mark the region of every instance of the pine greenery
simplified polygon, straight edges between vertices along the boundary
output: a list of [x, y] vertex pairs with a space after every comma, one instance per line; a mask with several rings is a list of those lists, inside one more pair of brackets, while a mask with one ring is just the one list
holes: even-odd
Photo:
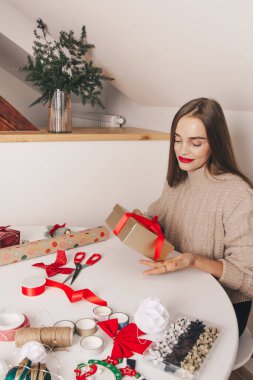
[[71, 92], [81, 97], [83, 104], [89, 103], [93, 106], [96, 104], [103, 108], [104, 107], [99, 97], [103, 88], [102, 81], [113, 80], [113, 78], [103, 75], [101, 68], [94, 66], [92, 60], [84, 60], [84, 57], [95, 45], [86, 43], [86, 29], [83, 25], [80, 38], [76, 39], [72, 30], [68, 32], [62, 31], [59, 34], [59, 40], [51, 42], [48, 38], [48, 33], [46, 25], [41, 19], [37, 19], [37, 27], [34, 31], [35, 38], [33, 47], [34, 57], [27, 56], [27, 64], [18, 70], [26, 72], [25, 80], [31, 82], [40, 89], [42, 95], [31, 104], [31, 106], [40, 103], [46, 104], [51, 98], [55, 90], [58, 89], [71, 93]]

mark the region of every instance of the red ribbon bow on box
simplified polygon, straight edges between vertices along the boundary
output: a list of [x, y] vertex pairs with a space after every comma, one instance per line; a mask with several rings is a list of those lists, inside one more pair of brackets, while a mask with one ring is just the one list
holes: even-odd
[[128, 358], [132, 356], [135, 353], [143, 354], [143, 353], [149, 346], [152, 342], [150, 340], [140, 339], [139, 336], [145, 334], [137, 326], [135, 323], [131, 323], [120, 330], [118, 330], [118, 319], [111, 319], [101, 322], [97, 323], [109, 337], [113, 338], [114, 342], [112, 351], [111, 358], [116, 359], [125, 357]]
[[141, 215], [139, 215], [132, 213], [125, 213], [113, 231], [116, 235], [118, 235], [130, 217], [134, 219], [149, 230], [157, 235], [156, 244], [155, 248], [154, 261], [158, 260], [160, 257], [164, 240], [164, 237], [160, 226], [157, 221], [158, 220], [158, 216], [156, 216], [151, 220]]
[[61, 268], [61, 266], [66, 265], [67, 261], [65, 251], [57, 250], [57, 256], [55, 262], [54, 262], [51, 264], [47, 265], [43, 263], [36, 263], [32, 265], [38, 267], [45, 269], [48, 277], [51, 277], [59, 273], [64, 274], [69, 274], [73, 272], [75, 270], [72, 268]]

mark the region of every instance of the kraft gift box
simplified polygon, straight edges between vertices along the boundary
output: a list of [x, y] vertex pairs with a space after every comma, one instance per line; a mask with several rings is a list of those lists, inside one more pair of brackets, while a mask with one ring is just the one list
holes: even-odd
[[[155, 233], [149, 230], [134, 219], [130, 217], [122, 229], [117, 236], [125, 244], [141, 253], [150, 259], [154, 259], [157, 236]], [[128, 211], [118, 204], [116, 204], [111, 214], [107, 218], [105, 222], [110, 229], [114, 230], [117, 225], [122, 218], [124, 214]], [[163, 261], [174, 249], [173, 245], [164, 239], [164, 241], [159, 259], [157, 261]]]
[[98, 227], [70, 233], [65, 235], [57, 236], [53, 238], [46, 239], [29, 242], [23, 244], [0, 249], [0, 266], [16, 262], [50, 254], [55, 252], [58, 250], [66, 250], [102, 241], [107, 240], [109, 236], [109, 230], [104, 226], [100, 226], [102, 227]]

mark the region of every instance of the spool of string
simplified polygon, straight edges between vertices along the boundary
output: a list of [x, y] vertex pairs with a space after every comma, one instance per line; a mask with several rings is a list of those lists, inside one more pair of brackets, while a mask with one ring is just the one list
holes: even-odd
[[29, 361], [26, 357], [25, 359], [21, 361], [18, 365], [18, 366], [12, 368], [6, 375], [5, 380], [51, 380], [51, 376], [45, 364], [41, 363], [39, 363], [32, 365], [30, 359]]
[[40, 343], [53, 349], [56, 348], [65, 348], [71, 346], [73, 341], [73, 329], [69, 327], [42, 327], [38, 328], [22, 328], [18, 330], [15, 336], [15, 343], [17, 347], [22, 347], [26, 343], [32, 341], [40, 342]]

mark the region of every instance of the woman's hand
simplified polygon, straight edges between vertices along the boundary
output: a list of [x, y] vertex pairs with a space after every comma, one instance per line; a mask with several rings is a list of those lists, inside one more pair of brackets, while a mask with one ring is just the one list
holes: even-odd
[[146, 265], [152, 268], [145, 271], [144, 272], [145, 275], [159, 274], [168, 272], [172, 272], [183, 269], [188, 268], [193, 266], [195, 259], [195, 258], [194, 254], [190, 253], [183, 253], [174, 258], [165, 260], [166, 261], [159, 261], [155, 262], [147, 260], [139, 260], [139, 263], [142, 264]]

